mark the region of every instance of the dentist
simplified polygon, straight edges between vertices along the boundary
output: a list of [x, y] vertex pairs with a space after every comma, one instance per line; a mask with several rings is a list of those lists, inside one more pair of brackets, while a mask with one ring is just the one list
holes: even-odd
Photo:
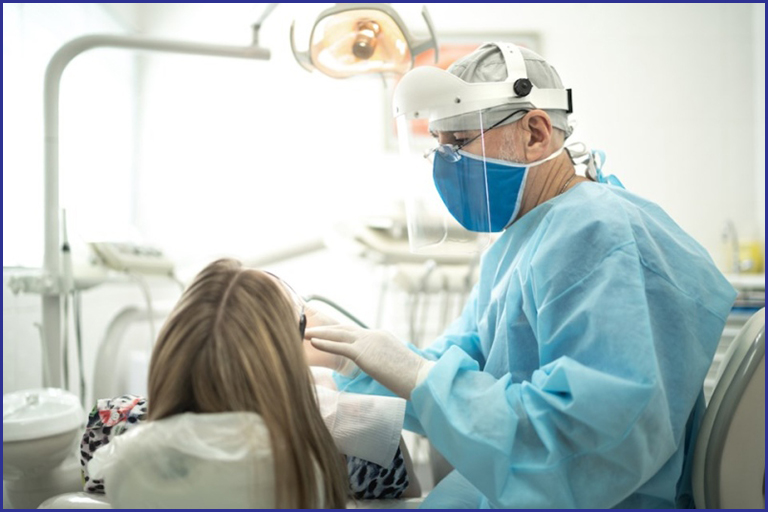
[[[422, 66], [406, 74], [397, 87], [394, 102], [410, 186], [429, 185], [408, 212], [411, 244], [415, 250], [463, 247], [485, 241], [480, 276], [460, 317], [424, 351], [405, 344], [387, 332], [332, 324], [317, 314], [309, 318], [310, 359], [343, 372], [336, 375], [338, 388], [349, 392], [396, 395], [408, 399], [405, 428], [424, 434], [455, 469], [425, 498], [424, 507], [583, 508], [668, 508], [692, 506], [689, 471], [703, 403], [702, 386], [736, 293], [702, 248], [657, 205], [624, 189], [615, 177], [602, 175], [602, 153], [565, 148], [573, 102], [554, 68], [532, 51], [503, 43], [486, 44], [445, 70]], [[419, 139], [408, 140], [409, 123], [427, 122], [435, 146], [414, 157]], [[426, 207], [431, 194], [450, 216], [442, 223]], [[575, 162], [585, 163], [585, 176], [576, 173]], [[489, 235], [502, 232], [491, 246]]]

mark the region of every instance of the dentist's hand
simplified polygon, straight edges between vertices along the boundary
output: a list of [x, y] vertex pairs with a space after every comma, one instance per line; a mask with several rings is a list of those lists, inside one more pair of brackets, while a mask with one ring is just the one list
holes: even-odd
[[315, 348], [309, 340], [305, 338], [303, 341], [304, 352], [309, 366], [321, 367], [328, 368], [345, 376], [351, 377], [358, 371], [358, 366], [351, 359]]
[[[328, 368], [341, 374], [347, 376], [353, 375], [358, 369], [357, 365], [351, 360], [345, 357], [331, 353], [319, 350], [312, 345], [309, 340], [309, 336], [305, 333], [303, 344], [305, 355], [310, 366], [316, 366]], [[307, 321], [307, 332], [315, 327], [332, 326], [340, 325], [339, 321], [313, 307], [307, 303], [304, 304]]]
[[390, 333], [382, 330], [370, 330], [350, 325], [335, 325], [307, 329], [305, 336], [316, 349], [349, 358], [366, 373], [399, 396], [408, 400], [416, 385], [419, 371], [427, 361], [423, 358], [410, 350], [400, 341]]
[[304, 310], [307, 321], [307, 329], [324, 326], [338, 325], [342, 323], [342, 322], [332, 317], [316, 308], [309, 303], [304, 302]]

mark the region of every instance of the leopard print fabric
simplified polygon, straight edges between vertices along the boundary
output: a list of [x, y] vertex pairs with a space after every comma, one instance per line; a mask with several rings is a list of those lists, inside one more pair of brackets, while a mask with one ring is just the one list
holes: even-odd
[[391, 464], [387, 467], [380, 466], [374, 463], [355, 457], [347, 457], [347, 467], [350, 487], [350, 491], [355, 499], [393, 499], [401, 497], [409, 484], [409, 479], [402, 453], [399, 447]]

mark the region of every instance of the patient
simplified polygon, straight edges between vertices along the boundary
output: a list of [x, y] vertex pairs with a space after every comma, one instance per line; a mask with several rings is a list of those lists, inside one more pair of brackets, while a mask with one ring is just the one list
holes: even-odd
[[[344, 508], [348, 498], [393, 498], [418, 493], [418, 485], [409, 474], [410, 460], [399, 435], [405, 404], [397, 399], [351, 395], [315, 385], [302, 348], [304, 317], [300, 301], [285, 283], [269, 273], [243, 268], [236, 260], [224, 259], [209, 264], [187, 288], [162, 329], [152, 355], [149, 373], [149, 400], [134, 395], [99, 401], [91, 416], [80, 448], [86, 491], [106, 492], [111, 500], [117, 486], [124, 487], [118, 494], [131, 497], [119, 505], [152, 506], [164, 501], [172, 506], [221, 505], [302, 508]], [[241, 502], [234, 498], [227, 486], [243, 494]], [[141, 486], [161, 495], [153, 501]]]

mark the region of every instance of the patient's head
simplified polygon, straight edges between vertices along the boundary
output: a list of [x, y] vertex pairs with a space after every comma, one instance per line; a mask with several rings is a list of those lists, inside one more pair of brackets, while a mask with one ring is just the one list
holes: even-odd
[[[149, 418], [155, 420], [186, 412], [210, 413], [239, 411], [255, 412], [261, 415], [270, 433], [274, 454], [278, 505], [291, 507], [344, 506], [347, 483], [342, 460], [321, 418], [315, 398], [310, 372], [304, 356], [299, 326], [299, 312], [283, 285], [272, 275], [244, 267], [236, 260], [222, 259], [212, 263], [200, 272], [186, 290], [161, 330], [153, 352], [149, 375]], [[318, 483], [311, 459], [317, 462], [323, 481]], [[318, 484], [326, 498], [321, 504], [317, 499]]]

